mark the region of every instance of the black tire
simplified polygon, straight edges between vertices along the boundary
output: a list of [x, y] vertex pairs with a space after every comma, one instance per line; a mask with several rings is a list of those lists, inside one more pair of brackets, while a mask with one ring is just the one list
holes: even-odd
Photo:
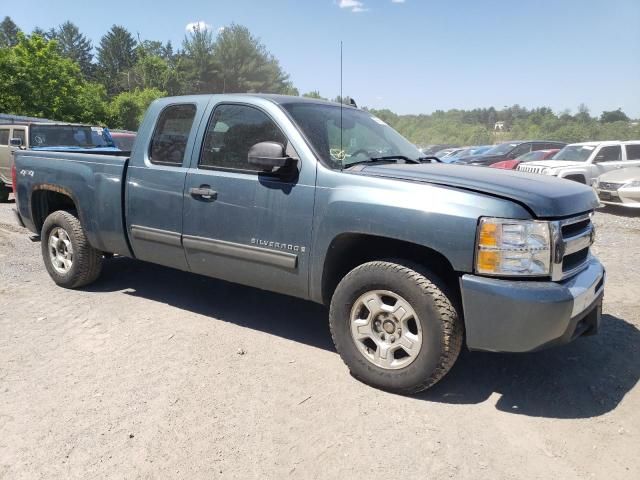
[[[56, 211], [48, 216], [44, 223], [41, 234], [41, 246], [44, 263], [49, 274], [57, 285], [71, 289], [85, 286], [95, 281], [101, 273], [103, 258], [101, 253], [90, 245], [79, 220], [74, 214], [66, 211]], [[67, 233], [73, 249], [73, 257], [71, 266], [66, 273], [61, 273], [54, 267], [49, 250], [49, 241], [51, 234], [57, 227], [61, 228]]]
[[0, 184], [0, 203], [4, 203], [8, 202], [9, 196], [11, 192], [11, 190], [4, 186], [5, 185]]
[[[390, 261], [374, 261], [359, 266], [346, 275], [335, 290], [330, 306], [330, 329], [336, 349], [354, 377], [373, 387], [402, 394], [412, 394], [427, 389], [439, 381], [452, 367], [461, 351], [463, 340], [463, 325], [454, 305], [453, 299], [445, 293], [446, 289], [437, 277], [422, 267], [405, 262], [401, 264]], [[367, 359], [359, 350], [351, 333], [351, 311], [358, 298], [365, 293], [374, 290], [389, 290], [399, 295], [408, 302], [417, 315], [423, 333], [422, 346], [412, 362], [405, 367], [393, 370], [380, 367]]]

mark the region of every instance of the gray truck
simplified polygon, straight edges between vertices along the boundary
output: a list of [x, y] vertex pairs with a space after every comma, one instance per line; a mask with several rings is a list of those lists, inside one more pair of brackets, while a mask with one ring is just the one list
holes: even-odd
[[329, 325], [336, 348], [354, 377], [376, 387], [400, 393], [412, 393], [431, 387], [451, 369], [465, 342], [468, 349], [503, 352], [526, 352], [564, 343], [599, 330], [605, 271], [590, 252], [595, 233], [590, 217], [598, 202], [592, 189], [574, 182], [516, 172], [435, 163], [385, 123], [364, 110], [305, 98], [248, 94], [192, 96], [159, 99], [149, 107], [130, 157], [81, 153], [21, 151], [15, 157], [16, 212], [20, 222], [40, 237], [44, 264], [52, 279], [63, 288], [79, 288], [96, 280], [106, 259], [117, 254], [329, 305]]

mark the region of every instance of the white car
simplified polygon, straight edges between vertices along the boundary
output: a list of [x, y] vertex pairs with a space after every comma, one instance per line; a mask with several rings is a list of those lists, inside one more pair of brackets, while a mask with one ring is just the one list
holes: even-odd
[[595, 184], [599, 199], [602, 203], [610, 205], [616, 205], [634, 208], [640, 208], [640, 167], [632, 167], [613, 171], [600, 176]]
[[549, 160], [523, 163], [518, 166], [517, 171], [557, 176], [558, 177], [576, 181], [589, 185], [594, 185], [597, 178], [601, 175], [612, 170], [625, 167], [640, 166], [640, 141], [603, 141], [601, 142], [588, 142], [571, 144], [564, 147]]

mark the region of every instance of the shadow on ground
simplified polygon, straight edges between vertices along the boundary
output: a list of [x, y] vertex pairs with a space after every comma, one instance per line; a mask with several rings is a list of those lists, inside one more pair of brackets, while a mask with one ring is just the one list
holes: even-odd
[[601, 208], [598, 211], [605, 213], [623, 217], [628, 217], [632, 218], [636, 217], [640, 217], [640, 208], [633, 208], [614, 205], [606, 205]]
[[[640, 331], [633, 325], [615, 316], [603, 315], [600, 335], [578, 339], [568, 346], [529, 354], [499, 354], [463, 352], [454, 368], [438, 385], [414, 397], [425, 401], [454, 404], [477, 404], [485, 401], [496, 392], [500, 396], [495, 407], [501, 411], [530, 416], [556, 418], [587, 418], [602, 415], [614, 409], [640, 379]], [[328, 327], [327, 309], [312, 303], [125, 258], [116, 258], [106, 262], [102, 279], [87, 290], [96, 292], [125, 290], [123, 293], [167, 304], [189, 311], [323, 349], [334, 351]]]

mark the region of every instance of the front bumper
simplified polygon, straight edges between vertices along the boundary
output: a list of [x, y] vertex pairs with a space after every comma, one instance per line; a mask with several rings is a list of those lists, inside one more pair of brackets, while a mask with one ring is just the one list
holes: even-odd
[[601, 203], [609, 205], [616, 205], [634, 208], [640, 208], [640, 188], [636, 187], [632, 188], [621, 188], [617, 190], [612, 190], [598, 189], [598, 197]]
[[472, 350], [504, 352], [527, 352], [567, 343], [580, 336], [595, 334], [599, 327], [605, 276], [604, 268], [597, 259], [592, 257], [584, 270], [563, 282], [539, 281], [523, 281], [496, 279], [467, 274], [463, 275], [460, 280], [468, 348]]

